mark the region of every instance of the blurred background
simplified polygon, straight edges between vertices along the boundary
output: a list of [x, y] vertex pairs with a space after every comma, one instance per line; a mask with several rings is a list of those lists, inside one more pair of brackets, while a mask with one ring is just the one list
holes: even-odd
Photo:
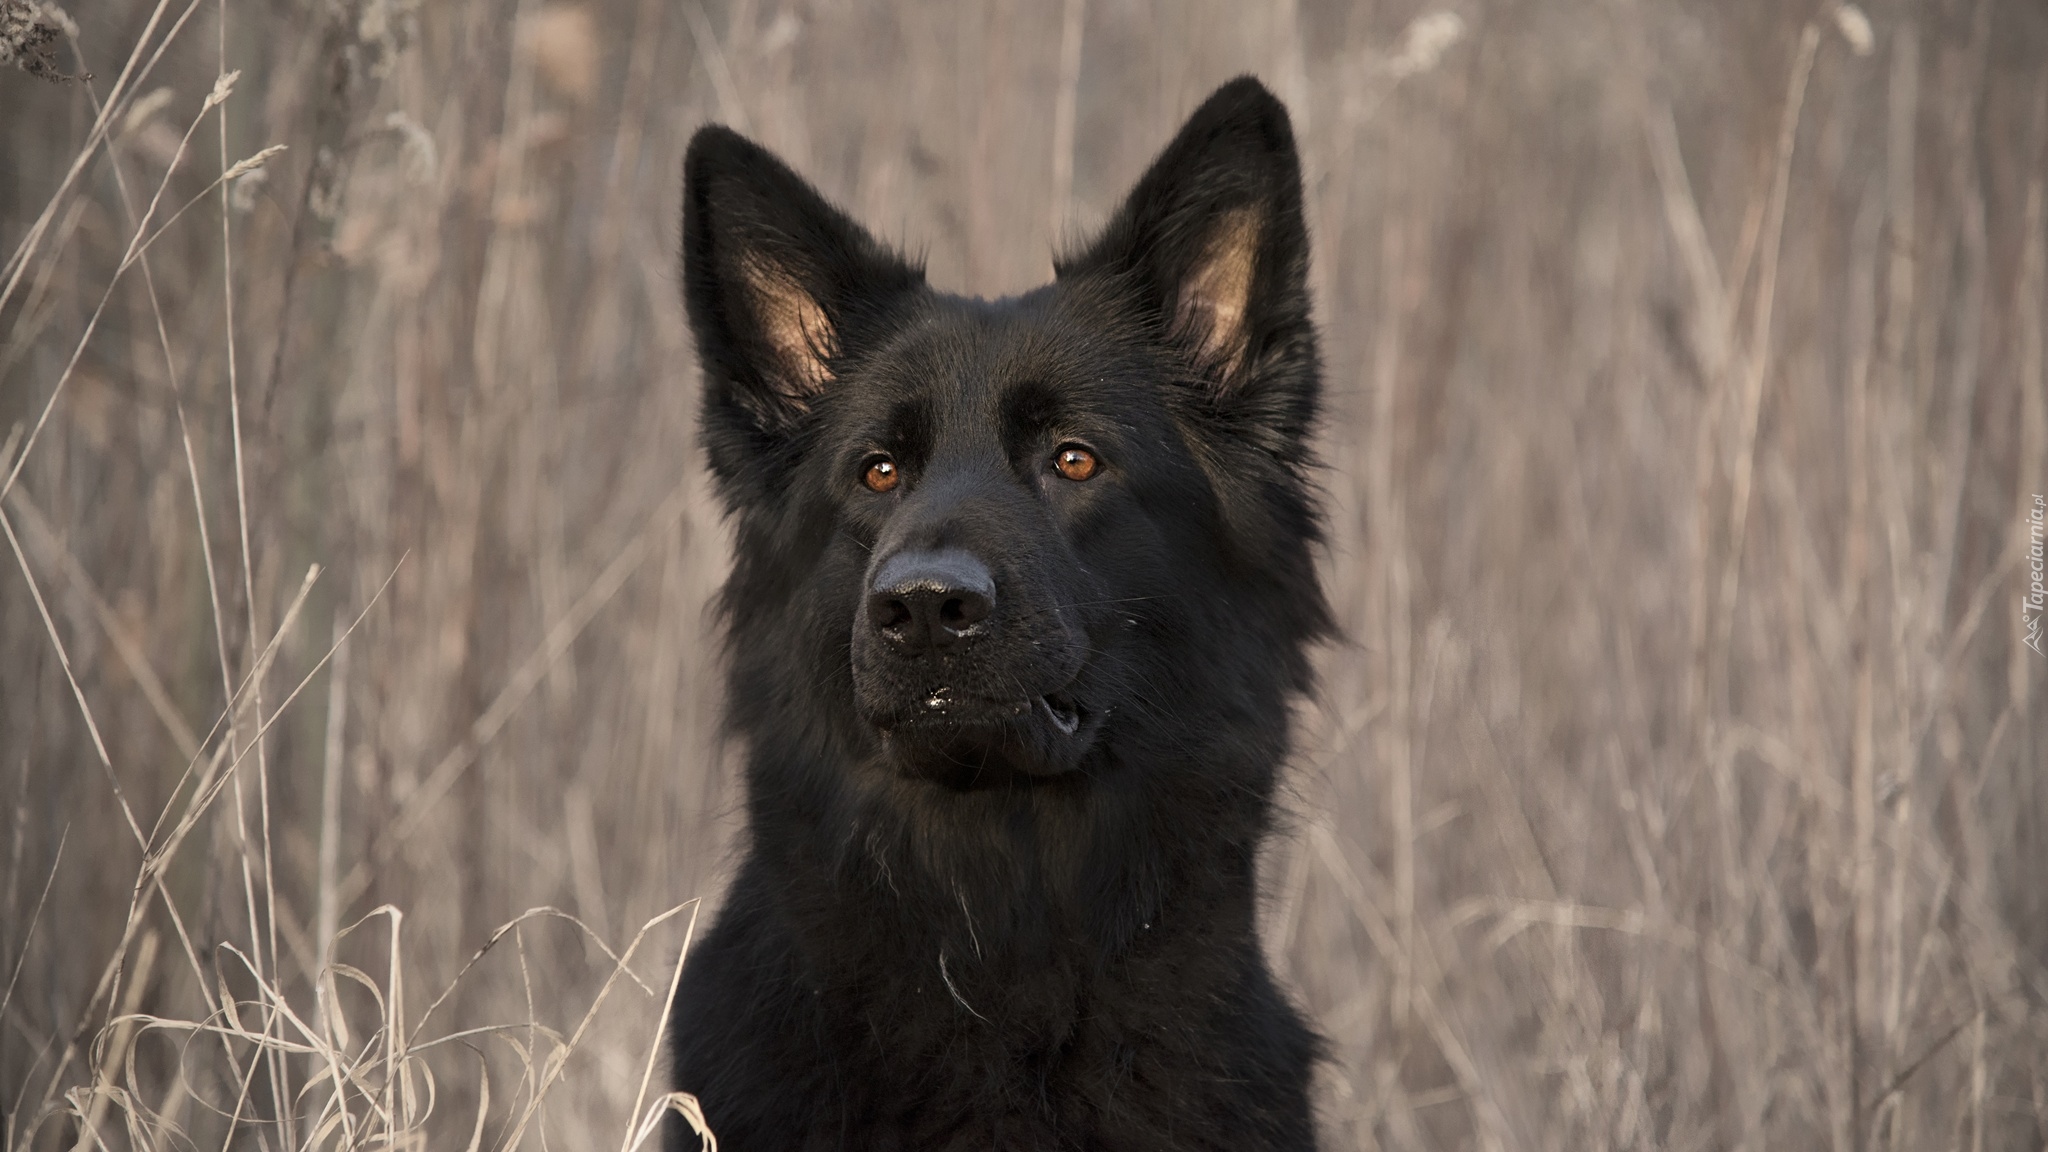
[[1265, 933], [1278, 970], [1330, 1040], [1317, 1098], [1329, 1149], [2042, 1149], [2048, 1131], [2048, 662], [2025, 645], [2029, 510], [2047, 489], [2048, 11], [2033, 0], [1275, 0], [965, 0], [120, 0], [0, 4], [0, 868], [0, 1098], [5, 1148], [608, 1147], [631, 1135], [667, 986], [695, 906], [716, 907], [738, 826], [735, 750], [719, 743], [715, 592], [729, 547], [693, 440], [696, 378], [675, 272], [681, 148], [693, 127], [717, 119], [759, 138], [955, 291], [996, 296], [1046, 281], [1053, 250], [1086, 236], [1213, 85], [1253, 71], [1287, 100], [1305, 161], [1327, 372], [1325, 577], [1346, 635], [1320, 653], [1322, 692], [1301, 708], [1287, 830], [1267, 856]]

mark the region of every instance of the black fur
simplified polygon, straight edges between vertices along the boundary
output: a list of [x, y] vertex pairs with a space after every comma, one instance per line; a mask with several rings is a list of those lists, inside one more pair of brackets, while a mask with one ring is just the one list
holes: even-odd
[[[1318, 1042], [1271, 980], [1256, 939], [1254, 865], [1287, 749], [1290, 704], [1311, 682], [1305, 648], [1330, 628], [1311, 556], [1319, 525], [1306, 472], [1319, 389], [1298, 162], [1285, 109], [1253, 79], [1226, 84], [1196, 111], [1093, 245], [1059, 262], [1054, 284], [998, 302], [943, 295], [763, 149], [718, 126], [699, 131], [686, 158], [682, 256], [688, 308], [704, 367], [703, 443], [738, 533], [734, 569], [723, 595], [730, 659], [729, 724], [748, 749], [746, 853], [718, 921], [689, 957], [672, 1022], [675, 1084], [696, 1096], [728, 1152], [794, 1149], [1311, 1149], [1315, 1138], [1307, 1087]], [[1093, 453], [1100, 471], [1077, 482], [1054, 466], [1069, 445]], [[887, 456], [899, 481], [885, 493], [863, 485], [868, 466]]]

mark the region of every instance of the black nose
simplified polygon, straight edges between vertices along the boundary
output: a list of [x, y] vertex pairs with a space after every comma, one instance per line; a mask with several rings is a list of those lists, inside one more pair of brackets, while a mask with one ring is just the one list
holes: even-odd
[[876, 572], [866, 606], [868, 625], [900, 653], [913, 656], [944, 651], [964, 641], [994, 609], [995, 589], [990, 572], [976, 557], [959, 549], [901, 552], [885, 560]]

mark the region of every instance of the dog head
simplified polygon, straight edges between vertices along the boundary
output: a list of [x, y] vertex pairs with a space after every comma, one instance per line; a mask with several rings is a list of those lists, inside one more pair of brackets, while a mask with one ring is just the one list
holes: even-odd
[[1306, 286], [1307, 246], [1299, 165], [1285, 108], [1250, 78], [1226, 84], [1194, 113], [1095, 240], [1057, 263], [1054, 283], [1018, 297], [989, 302], [934, 292], [919, 267], [881, 244], [767, 151], [723, 127], [701, 129], [687, 152], [682, 236], [685, 296], [704, 371], [702, 438], [739, 538], [725, 600], [733, 669], [731, 720], [753, 741], [964, 788], [1076, 780], [1140, 756], [1276, 761], [1284, 745], [1288, 699], [1309, 683], [1305, 645], [1329, 626], [1311, 555], [1318, 525], [1306, 475], [1318, 399], [1318, 366]]

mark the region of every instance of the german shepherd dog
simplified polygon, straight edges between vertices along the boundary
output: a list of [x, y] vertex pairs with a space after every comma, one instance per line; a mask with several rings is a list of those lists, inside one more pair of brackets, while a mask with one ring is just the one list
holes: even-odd
[[[1299, 163], [1286, 109], [1254, 79], [1239, 78], [1202, 103], [1093, 242], [1058, 262], [1053, 284], [994, 302], [944, 294], [769, 153], [724, 127], [703, 127], [687, 148], [682, 226], [684, 292], [703, 371], [702, 443], [736, 532], [736, 557], [721, 599], [728, 645], [728, 727], [745, 746], [747, 839], [726, 903], [684, 970], [672, 1021], [674, 1084], [695, 1096], [728, 1151], [1313, 1149], [1308, 1085], [1319, 1042], [1270, 977], [1255, 933], [1255, 865], [1288, 749], [1290, 706], [1312, 683], [1306, 648], [1331, 628], [1312, 558], [1320, 527], [1308, 473], [1320, 390]], [[698, 1143], [677, 1125], [671, 1148]]]

